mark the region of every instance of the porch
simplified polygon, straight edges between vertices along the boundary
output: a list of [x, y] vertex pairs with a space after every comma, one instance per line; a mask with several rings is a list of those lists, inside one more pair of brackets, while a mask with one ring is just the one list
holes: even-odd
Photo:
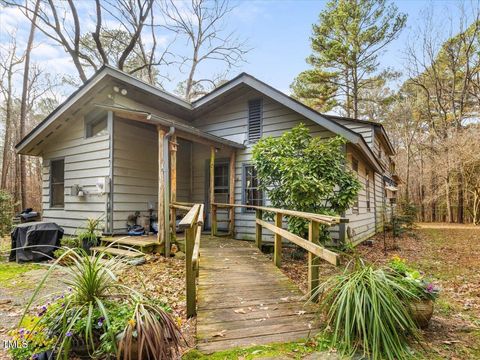
[[[245, 147], [240, 144], [201, 131], [179, 119], [167, 119], [157, 115], [123, 108], [107, 107], [108, 117], [112, 119], [112, 159], [111, 190], [107, 206], [105, 233], [118, 238], [128, 233], [127, 222], [143, 225], [149, 235], [149, 246], [138, 245], [143, 241], [141, 237], [132, 237], [129, 241], [133, 247], [140, 247], [160, 249], [169, 257], [171, 243], [177, 236], [178, 222], [193, 203], [205, 203], [205, 218], [203, 231], [213, 228], [233, 234], [234, 220], [234, 210], [223, 209], [217, 213], [217, 220], [212, 225], [210, 203], [217, 201], [233, 204], [235, 195], [235, 177], [236, 151]], [[153, 222], [158, 232], [154, 243], [152, 243]]]

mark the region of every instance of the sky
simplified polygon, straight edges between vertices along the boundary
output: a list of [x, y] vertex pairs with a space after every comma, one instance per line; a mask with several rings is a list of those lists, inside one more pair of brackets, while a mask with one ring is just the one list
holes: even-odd
[[[228, 30], [235, 30], [240, 38], [247, 39], [248, 47], [252, 49], [246, 56], [247, 61], [231, 71], [228, 77], [233, 77], [243, 71], [247, 72], [265, 82], [288, 94], [291, 92], [289, 87], [296, 75], [309, 67], [304, 60], [311, 53], [309, 40], [313, 23], [317, 22], [319, 13], [323, 10], [327, 1], [294, 0], [249, 1], [238, 1], [236, 7], [228, 21]], [[418, 23], [424, 9], [432, 5], [441, 16], [458, 16], [458, 1], [442, 1], [402, 0], [395, 2], [400, 11], [408, 15], [407, 27], [398, 38], [387, 47], [381, 58], [381, 68], [389, 67], [401, 71], [403, 67], [405, 45]], [[76, 76], [76, 72], [67, 54], [59, 46], [54, 46], [43, 36], [37, 32], [37, 44], [34, 50], [33, 60], [50, 71], [61, 75], [70, 74]], [[17, 10], [2, 8], [0, 12], [0, 46], [5, 45], [7, 38], [7, 31], [13, 31], [16, 27], [19, 48], [23, 48], [28, 35], [29, 24]], [[93, 0], [76, 0], [82, 16], [82, 26], [87, 26], [94, 14], [89, 13]], [[173, 91], [182, 74], [174, 74], [172, 82], [165, 83], [166, 90]], [[200, 70], [207, 74], [215, 70], [217, 64], [211, 63]], [[166, 43], [170, 40], [166, 37], [160, 40]], [[181, 47], [183, 43], [175, 45]]]

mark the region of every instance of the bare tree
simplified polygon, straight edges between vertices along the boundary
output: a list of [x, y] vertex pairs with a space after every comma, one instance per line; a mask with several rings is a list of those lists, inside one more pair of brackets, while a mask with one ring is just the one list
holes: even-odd
[[0, 108], [3, 110], [5, 121], [5, 126], [2, 161], [2, 170], [0, 186], [4, 190], [7, 186], [7, 181], [9, 170], [11, 170], [11, 156], [13, 149], [13, 145], [15, 141], [15, 133], [16, 135], [14, 120], [14, 101], [15, 97], [13, 83], [13, 76], [20, 71], [18, 67], [24, 60], [24, 56], [18, 56], [16, 37], [16, 33], [10, 33], [10, 42], [7, 48], [0, 48], [0, 89], [3, 100]]
[[[75, 1], [58, 2], [53, 0], [40, 1], [40, 6], [33, 9], [19, 0], [0, 0], [7, 5], [21, 9], [24, 14], [44, 35], [55, 43], [63, 47], [70, 56], [82, 82], [87, 82], [87, 74], [86, 69], [90, 67], [96, 70], [103, 64], [111, 64], [111, 59], [108, 55], [108, 48], [102, 40], [102, 33], [111, 30], [104, 26], [104, 18], [105, 14], [111, 19], [116, 20], [121, 28], [128, 36], [122, 47], [114, 65], [123, 71], [129, 58], [134, 52], [135, 48], [141, 39], [142, 33], [149, 19], [151, 19], [152, 10], [155, 0], [131, 0], [105, 1], [95, 0], [95, 27], [92, 33], [82, 27], [82, 23]], [[87, 36], [91, 36], [95, 47], [95, 52], [99, 54], [99, 59], [86, 51], [82, 46], [82, 40]], [[151, 61], [145, 66], [162, 64], [162, 60], [155, 60], [155, 48], [142, 60]]]
[[[214, 86], [218, 83], [215, 79], [197, 78], [198, 70], [201, 64], [211, 61], [216, 61], [226, 68], [226, 71], [244, 61], [244, 56], [249, 50], [245, 41], [238, 38], [234, 32], [226, 32], [227, 26], [226, 22], [234, 7], [226, 0], [207, 1], [203, 0], [193, 0], [188, 3], [183, 3], [172, 0], [162, 0], [162, 9], [165, 20], [165, 27], [180, 36], [186, 38], [190, 53], [182, 58], [182, 64], [187, 67], [187, 78], [179, 87], [186, 99], [190, 100], [202, 93], [205, 86]], [[217, 75], [217, 80], [223, 79], [225, 75]]]
[[[40, 0], [36, 0], [35, 7], [33, 11], [33, 15], [31, 22], [30, 30], [25, 52], [25, 56], [23, 78], [22, 91], [20, 109], [19, 133], [20, 135], [19, 140], [23, 139], [26, 134], [27, 100], [29, 84], [30, 63], [36, 27], [37, 15], [40, 4]], [[27, 187], [26, 183], [27, 175], [27, 169], [26, 158], [24, 155], [20, 155], [20, 178], [17, 180], [20, 182], [21, 194], [21, 206], [24, 210], [27, 206]]]

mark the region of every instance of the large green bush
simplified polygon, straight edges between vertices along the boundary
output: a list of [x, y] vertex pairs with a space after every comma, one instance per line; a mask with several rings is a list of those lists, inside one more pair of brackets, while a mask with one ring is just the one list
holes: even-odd
[[0, 236], [2, 237], [10, 233], [12, 226], [12, 222], [14, 210], [14, 203], [12, 195], [8, 192], [4, 190], [0, 190]]
[[[346, 161], [344, 148], [347, 141], [340, 137], [325, 139], [311, 136], [308, 129], [305, 125], [301, 124], [277, 138], [268, 137], [262, 139], [253, 147], [253, 160], [258, 176], [262, 190], [266, 193], [273, 206], [276, 207], [328, 215], [340, 215], [351, 206], [360, 189], [361, 185], [356, 176], [345, 165]], [[299, 218], [288, 218], [289, 230], [303, 236], [307, 233], [306, 223]]]

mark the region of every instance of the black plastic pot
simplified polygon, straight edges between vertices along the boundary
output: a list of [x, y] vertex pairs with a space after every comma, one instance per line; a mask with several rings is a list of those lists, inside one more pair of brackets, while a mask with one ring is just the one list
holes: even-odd
[[91, 239], [82, 239], [82, 247], [89, 255], [91, 252], [91, 247], [93, 247], [97, 246], [100, 242], [101, 237], [99, 236], [97, 236], [95, 241], [91, 241]]
[[51, 350], [49, 350], [38, 354], [35, 354], [39, 357], [36, 359], [41, 360], [54, 360], [55, 358], [55, 353]]

